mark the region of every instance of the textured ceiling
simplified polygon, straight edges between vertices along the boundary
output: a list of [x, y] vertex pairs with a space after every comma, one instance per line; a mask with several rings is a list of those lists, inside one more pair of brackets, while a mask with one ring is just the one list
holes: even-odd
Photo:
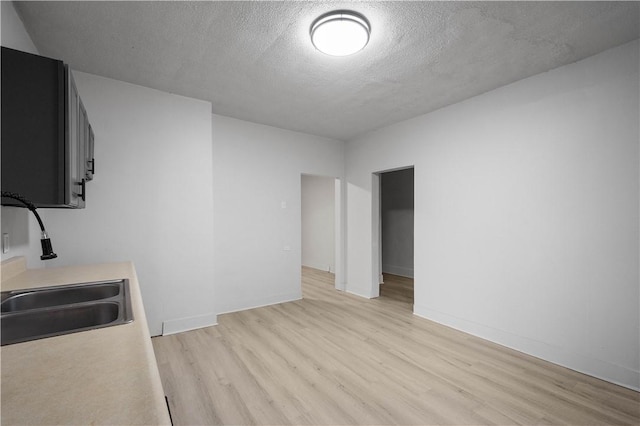
[[[33, 41], [43, 55], [62, 59], [75, 69], [194, 98], [211, 101], [213, 113], [347, 141], [374, 129], [423, 114], [518, 80], [578, 60], [639, 37], [640, 5], [635, 2], [189, 2], [45, 2], [16, 2], [16, 6]], [[314, 50], [308, 35], [309, 26], [319, 14], [342, 7], [363, 13], [372, 24], [370, 45], [355, 55], [340, 58], [327, 56]]]

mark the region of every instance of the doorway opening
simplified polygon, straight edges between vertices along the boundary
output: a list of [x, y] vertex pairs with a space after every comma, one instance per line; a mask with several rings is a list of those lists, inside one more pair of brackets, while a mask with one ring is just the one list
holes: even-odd
[[414, 167], [408, 167], [377, 173], [379, 191], [378, 228], [377, 238], [378, 242], [377, 265], [379, 281], [379, 297], [395, 302], [407, 305], [412, 311], [414, 300]]
[[339, 290], [344, 290], [343, 264], [343, 219], [342, 198], [343, 194], [340, 178], [303, 174], [301, 174], [301, 265], [303, 269], [318, 273], [330, 274], [335, 288]]

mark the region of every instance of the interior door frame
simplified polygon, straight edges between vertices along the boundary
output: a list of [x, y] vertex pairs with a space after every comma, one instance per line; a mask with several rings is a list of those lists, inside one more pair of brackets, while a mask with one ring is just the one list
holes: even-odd
[[[415, 165], [407, 165], [379, 171], [372, 173], [371, 190], [371, 240], [372, 244], [371, 261], [371, 280], [370, 297], [375, 298], [379, 297], [379, 290], [380, 286], [383, 282], [382, 263], [382, 246], [381, 193], [381, 175], [385, 173], [409, 169], [414, 169], [414, 203], [415, 201]], [[415, 223], [414, 225], [414, 245], [415, 243]]]
[[[346, 291], [346, 208], [346, 180], [341, 177], [323, 175], [308, 173], [301, 173], [300, 178], [301, 184], [303, 176], [311, 176], [325, 178], [334, 180], [334, 276], [334, 285], [337, 290]], [[301, 242], [300, 247], [302, 247], [302, 230], [301, 233]], [[300, 189], [302, 199], [302, 183]]]

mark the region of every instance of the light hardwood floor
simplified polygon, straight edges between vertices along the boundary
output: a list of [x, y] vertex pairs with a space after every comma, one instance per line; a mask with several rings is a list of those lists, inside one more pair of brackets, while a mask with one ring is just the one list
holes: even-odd
[[380, 297], [384, 299], [387, 302], [394, 302], [399, 304], [403, 304], [405, 308], [411, 311], [413, 310], [414, 294], [413, 279], [396, 275], [383, 273], [384, 283], [380, 285]]
[[219, 316], [219, 326], [152, 339], [174, 424], [266, 424], [277, 425], [321, 424], [325, 425], [352, 424], [366, 425], [381, 424], [557, 424], [591, 425], [612, 424], [640, 424], [640, 394], [636, 392], [572, 371], [451, 329], [413, 315], [407, 301], [393, 296], [393, 276], [386, 277], [382, 297], [368, 300], [334, 290], [332, 274], [303, 267], [303, 300]]

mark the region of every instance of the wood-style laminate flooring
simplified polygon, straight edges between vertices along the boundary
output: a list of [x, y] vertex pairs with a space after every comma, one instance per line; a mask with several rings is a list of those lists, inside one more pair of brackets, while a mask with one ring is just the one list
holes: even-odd
[[384, 283], [380, 285], [380, 298], [382, 298], [384, 302], [388, 302], [402, 304], [410, 311], [413, 311], [414, 295], [413, 279], [396, 275], [383, 273]]
[[640, 424], [640, 394], [474, 337], [413, 315], [409, 301], [393, 288], [395, 276], [386, 276], [381, 298], [369, 300], [334, 290], [332, 274], [303, 267], [303, 300], [218, 316], [219, 325], [174, 335], [154, 338], [153, 344], [175, 425], [235, 424], [295, 425], [466, 424], [570, 424], [575, 425]]

